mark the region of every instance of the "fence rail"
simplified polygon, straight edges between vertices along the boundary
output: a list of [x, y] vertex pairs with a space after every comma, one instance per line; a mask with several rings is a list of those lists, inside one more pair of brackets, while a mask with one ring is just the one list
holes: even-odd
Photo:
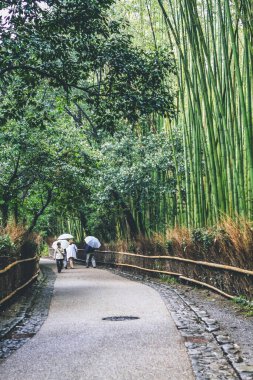
[[1, 305], [8, 300], [14, 296], [18, 292], [34, 280], [38, 276], [39, 272], [39, 257], [29, 258], [30, 259], [20, 260], [16, 261], [10, 264], [0, 271], [0, 305]]
[[[147, 273], [152, 276], [164, 275], [173, 276], [181, 280], [206, 287], [219, 293], [226, 297], [231, 299], [235, 297], [244, 296], [248, 299], [253, 300], [253, 270], [250, 270], [232, 266], [209, 262], [189, 259], [173, 256], [151, 256], [131, 253], [127, 252], [105, 251], [95, 251], [96, 259], [98, 264], [108, 265], [121, 267], [126, 270]], [[81, 261], [85, 260], [84, 254], [82, 249], [78, 249], [77, 258]]]
[[228, 298], [233, 298], [237, 296], [244, 296], [249, 299], [253, 299], [253, 271], [241, 268], [203, 261], [196, 261], [189, 259], [171, 256], [149, 256], [124, 252], [104, 251], [97, 251], [96, 256], [98, 261], [104, 264], [118, 266], [133, 271], [133, 270], [151, 274], [152, 275], [167, 275], [174, 276], [182, 280], [201, 285], [218, 292]]

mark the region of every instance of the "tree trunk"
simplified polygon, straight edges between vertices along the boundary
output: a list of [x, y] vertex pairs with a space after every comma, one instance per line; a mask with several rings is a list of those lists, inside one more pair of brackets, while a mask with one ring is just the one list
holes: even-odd
[[42, 206], [40, 210], [37, 212], [36, 212], [30, 225], [26, 232], [28, 236], [31, 232], [32, 232], [36, 225], [39, 218], [44, 212], [47, 207], [50, 203], [52, 198], [52, 189], [49, 189], [48, 191], [47, 198], [45, 202]]
[[2, 217], [2, 224], [4, 228], [7, 226], [9, 213], [9, 207], [8, 203], [4, 202], [6, 203], [4, 203], [0, 206]]

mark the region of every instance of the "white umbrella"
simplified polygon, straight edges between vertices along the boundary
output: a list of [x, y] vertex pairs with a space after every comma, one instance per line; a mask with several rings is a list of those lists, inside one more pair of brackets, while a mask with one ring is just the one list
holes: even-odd
[[56, 240], [58, 241], [54, 241], [52, 245], [52, 248], [55, 249], [57, 248], [57, 243], [60, 242], [61, 244], [61, 248], [65, 249], [69, 246], [69, 242], [66, 240]]
[[95, 237], [91, 236], [87, 236], [85, 239], [85, 242], [90, 246], [93, 248], [99, 248], [101, 245], [100, 241]]
[[65, 234], [60, 235], [58, 238], [58, 240], [59, 240], [73, 239], [73, 236], [70, 234], [65, 233]]

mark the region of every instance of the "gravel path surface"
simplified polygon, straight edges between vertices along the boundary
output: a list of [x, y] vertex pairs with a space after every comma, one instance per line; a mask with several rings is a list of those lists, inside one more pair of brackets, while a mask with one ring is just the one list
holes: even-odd
[[[194, 378], [183, 339], [177, 329], [174, 322], [159, 293], [154, 289], [143, 284], [126, 279], [104, 270], [76, 266], [74, 270], [67, 270], [58, 275], [55, 283], [53, 296], [48, 317], [36, 335], [26, 341], [24, 345], [3, 361], [0, 369], [1, 377], [6, 380], [46, 380], [70, 379], [87, 380], [128, 380], [150, 379], [193, 380]], [[110, 316], [135, 316], [139, 318], [135, 320], [107, 321], [102, 319]]]

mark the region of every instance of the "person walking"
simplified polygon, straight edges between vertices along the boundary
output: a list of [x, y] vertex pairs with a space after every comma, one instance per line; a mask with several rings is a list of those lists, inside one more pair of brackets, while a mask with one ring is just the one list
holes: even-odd
[[61, 271], [63, 267], [63, 261], [64, 257], [63, 253], [64, 251], [62, 247], [61, 249], [61, 243], [59, 242], [57, 242], [57, 246], [54, 252], [54, 258], [56, 261], [56, 262], [58, 273], [61, 273]]
[[68, 247], [66, 248], [67, 256], [67, 260], [68, 260], [70, 265], [70, 269], [73, 269], [74, 267], [74, 259], [76, 259], [77, 250], [77, 246], [75, 245], [73, 241], [70, 241], [70, 243]]
[[91, 263], [93, 268], [96, 268], [96, 261], [94, 255], [94, 250], [96, 249], [87, 244], [85, 244], [84, 249], [84, 254], [86, 254], [86, 267], [89, 268], [89, 262], [91, 258]]
[[67, 268], [67, 252], [65, 247], [63, 254], [63, 258], [64, 256], [63, 261], [63, 265], [66, 270]]

